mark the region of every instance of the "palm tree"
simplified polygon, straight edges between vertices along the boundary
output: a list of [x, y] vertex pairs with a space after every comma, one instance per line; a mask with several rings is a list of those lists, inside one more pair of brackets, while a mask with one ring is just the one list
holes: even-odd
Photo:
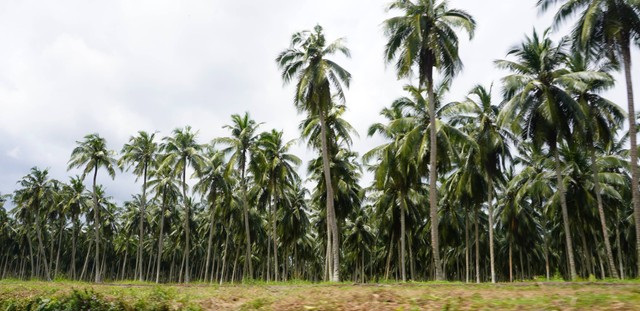
[[[475, 20], [467, 13], [460, 10], [448, 8], [448, 1], [418, 0], [416, 2], [404, 0], [396, 0], [388, 5], [388, 10], [401, 10], [403, 15], [390, 18], [384, 21], [385, 33], [388, 39], [385, 49], [385, 60], [388, 64], [396, 59], [395, 66], [398, 78], [406, 77], [411, 75], [414, 67], [418, 67], [419, 87], [427, 87], [429, 107], [430, 124], [435, 124], [435, 101], [433, 72], [434, 68], [446, 77], [452, 77], [461, 70], [462, 64], [458, 54], [458, 38], [453, 28], [462, 28], [468, 33], [471, 40], [475, 29]], [[430, 131], [430, 158], [429, 167], [431, 168], [429, 177], [430, 189], [430, 214], [433, 224], [438, 224], [437, 216], [436, 163], [437, 150], [436, 141], [436, 131]], [[444, 280], [440, 259], [438, 226], [434, 225], [431, 229], [431, 237], [437, 280]]]
[[71, 271], [71, 277], [74, 281], [77, 277], [76, 274], [76, 259], [77, 241], [78, 235], [81, 225], [79, 218], [80, 214], [84, 212], [87, 208], [91, 199], [85, 192], [86, 189], [80, 176], [71, 177], [69, 184], [64, 186], [62, 190], [64, 209], [72, 223], [72, 240]]
[[[140, 219], [144, 219], [147, 200], [146, 195], [148, 172], [149, 167], [155, 160], [158, 147], [157, 143], [154, 141], [155, 133], [149, 134], [144, 131], [139, 131], [137, 136], [131, 136], [128, 143], [124, 145], [121, 153], [123, 154], [119, 162], [120, 167], [126, 166], [127, 169], [134, 165], [134, 174], [139, 177], [142, 174], [143, 180], [142, 194], [140, 208]], [[136, 260], [139, 273], [139, 280], [144, 281], [143, 266], [143, 227], [144, 221], [139, 221], [139, 232], [138, 251]]]
[[583, 127], [586, 117], [581, 107], [569, 93], [569, 86], [576, 83], [590, 83], [594, 81], [608, 79], [606, 74], [588, 71], [572, 72], [564, 67], [567, 56], [565, 49], [567, 44], [564, 39], [556, 45], [548, 37], [548, 30], [540, 38], [534, 30], [533, 37], [527, 38], [521, 45], [514, 48], [506, 55], [514, 55], [517, 61], [501, 60], [495, 61], [498, 67], [512, 71], [514, 73], [503, 78], [504, 88], [505, 105], [499, 117], [499, 123], [504, 125], [513, 121], [514, 132], [520, 132], [524, 138], [530, 140], [537, 145], [545, 143], [549, 146], [549, 152], [555, 157], [557, 186], [560, 198], [569, 266], [570, 278], [574, 281], [577, 275], [575, 265], [565, 191], [562, 181], [561, 165], [558, 149], [558, 141], [566, 140], [571, 141], [574, 132]]
[[161, 151], [166, 152], [159, 170], [161, 170], [168, 166], [173, 168], [174, 173], [181, 173], [182, 185], [182, 197], [185, 213], [184, 226], [185, 242], [183, 255], [185, 262], [184, 279], [186, 284], [190, 282], [190, 268], [189, 264], [190, 260], [190, 236], [189, 215], [191, 215], [186, 193], [187, 189], [186, 176], [187, 167], [192, 167], [196, 172], [200, 170], [203, 158], [200, 154], [202, 146], [197, 143], [196, 139], [198, 132], [192, 132], [191, 127], [187, 126], [183, 129], [175, 129], [172, 136], [163, 138], [163, 142], [161, 146]]
[[266, 195], [265, 199], [271, 211], [272, 221], [271, 220], [273, 245], [275, 282], [279, 281], [278, 250], [278, 242], [276, 233], [278, 206], [283, 204], [282, 201], [287, 199], [287, 192], [293, 185], [301, 182], [296, 170], [302, 161], [296, 156], [288, 152], [291, 147], [298, 140], [292, 140], [288, 142], [283, 141], [283, 132], [274, 129], [270, 132], [265, 132], [261, 134], [257, 142], [257, 151], [251, 166], [257, 166], [253, 169], [255, 177], [259, 172], [263, 172], [261, 182], [264, 186]]
[[210, 205], [209, 211], [210, 213], [210, 224], [204, 277], [205, 281], [210, 279], [208, 277], [215, 223], [214, 219], [219, 199], [220, 198], [228, 195], [231, 190], [230, 183], [228, 182], [229, 172], [226, 168], [227, 166], [224, 160], [224, 154], [212, 147], [208, 147], [204, 156], [205, 161], [201, 171], [197, 173], [199, 177], [198, 181], [194, 186], [194, 190], [205, 196]]
[[327, 230], [327, 239], [332, 248], [332, 259], [331, 279], [337, 283], [340, 279], [339, 252], [339, 238], [334, 206], [334, 191], [331, 176], [326, 119], [332, 103], [333, 95], [343, 102], [345, 100], [343, 85], [348, 87], [351, 79], [351, 74], [327, 57], [339, 52], [348, 58], [351, 54], [341, 38], [331, 43], [327, 44], [322, 27], [318, 24], [313, 31], [303, 31], [293, 34], [289, 48], [280, 53], [276, 59], [278, 66], [282, 71], [282, 78], [285, 84], [289, 83], [293, 79], [297, 79], [295, 89], [294, 105], [300, 112], [304, 111], [310, 115], [318, 117], [321, 130], [321, 148], [323, 169], [326, 187], [327, 223], [331, 230]]
[[100, 167], [104, 168], [112, 179], [115, 178], [115, 172], [116, 162], [113, 157], [114, 151], [107, 149], [106, 140], [97, 134], [90, 134], [85, 136], [83, 141], [77, 141], [78, 146], [72, 151], [68, 165], [68, 170], [85, 166], [82, 175], [82, 180], [93, 170], [93, 196], [94, 210], [95, 254], [94, 258], [95, 262], [95, 282], [98, 283], [102, 282], [102, 270], [100, 266], [100, 250], [99, 246], [100, 238], [100, 218], [98, 205], [97, 186], [97, 174]]
[[500, 169], [506, 169], [506, 161], [510, 159], [509, 143], [515, 140], [508, 130], [497, 123], [497, 119], [500, 107], [492, 104], [491, 88], [487, 89], [479, 85], [470, 90], [468, 97], [464, 101], [455, 103], [449, 107], [447, 113], [452, 114], [452, 123], [462, 122], [471, 133], [472, 138], [479, 147], [470, 149], [470, 158], [474, 158], [486, 180], [488, 198], [487, 199], [488, 208], [491, 279], [492, 283], [496, 283], [494, 244], [494, 214], [493, 207], [494, 181], [505, 182]]
[[232, 115], [232, 125], [226, 125], [223, 127], [231, 130], [232, 137], [224, 137], [213, 140], [217, 142], [230, 146], [223, 150], [224, 154], [233, 153], [228, 163], [228, 168], [231, 169], [236, 164], [239, 171], [242, 195], [243, 217], [244, 221], [246, 246], [245, 251], [245, 271], [248, 271], [248, 277], [253, 279], [253, 270], [251, 248], [251, 241], [249, 219], [249, 212], [247, 192], [247, 178], [246, 174], [247, 170], [248, 160], [253, 151], [257, 137], [256, 131], [260, 124], [256, 123], [256, 121], [250, 118], [248, 112], [241, 116], [237, 114]]
[[[578, 14], [579, 18], [574, 27], [573, 36], [576, 45], [579, 49], [588, 51], [596, 55], [604, 55], [610, 59], [616, 61], [622, 60], [626, 85], [630, 147], [630, 156], [632, 185], [632, 196], [636, 226], [636, 234], [637, 270], [640, 271], [640, 191], [638, 184], [640, 178], [637, 163], [638, 157], [636, 119], [631, 71], [631, 47], [640, 35], [640, 6], [636, 0], [566, 0], [555, 15], [554, 22], [556, 26], [562, 23], [566, 18]], [[562, 1], [558, 0], [538, 0], [541, 11], [545, 11], [554, 4]]]
[[180, 194], [180, 189], [183, 185], [181, 181], [177, 179], [171, 167], [166, 166], [156, 170], [152, 175], [152, 179], [148, 181], [148, 185], [155, 194], [155, 198], [160, 198], [161, 209], [159, 222], [160, 224], [158, 236], [158, 246], [157, 261], [156, 278], [155, 282], [159, 284], [160, 276], [160, 270], [162, 258], [164, 254], [164, 246], [163, 242], [166, 210], [169, 205], [170, 204], [179, 202]]
[[[586, 141], [591, 161], [591, 171], [593, 175], [594, 191], [596, 196], [601, 228], [602, 231], [609, 271], [614, 278], [619, 278], [613, 257], [613, 253], [611, 248], [604, 210], [600, 184], [598, 176], [599, 172], [596, 159], [595, 143], [599, 141], [605, 145], [611, 141], [615, 135], [615, 131], [619, 126], [624, 118], [624, 111], [616, 104], [597, 94], [614, 86], [614, 79], [609, 76], [608, 79], [598, 80], [591, 83], [584, 83], [572, 85], [573, 87], [572, 92], [580, 104], [584, 106], [583, 109], [587, 112], [588, 122], [583, 135]], [[575, 52], [569, 60], [569, 67], [572, 71], [577, 72], [590, 70], [605, 73], [616, 66], [610, 62], [605, 61], [595, 64], [586, 56], [583, 53]]]
[[30, 173], [22, 178], [19, 183], [22, 188], [16, 191], [14, 198], [18, 204], [23, 205], [29, 209], [35, 218], [35, 224], [36, 234], [38, 241], [38, 256], [41, 256], [45, 272], [44, 277], [47, 280], [51, 280], [48, 261], [44, 248], [42, 229], [45, 225], [41, 221], [41, 216], [46, 213], [47, 208], [46, 204], [49, 197], [53, 195], [52, 182], [49, 178], [47, 169], [43, 170], [33, 167]]

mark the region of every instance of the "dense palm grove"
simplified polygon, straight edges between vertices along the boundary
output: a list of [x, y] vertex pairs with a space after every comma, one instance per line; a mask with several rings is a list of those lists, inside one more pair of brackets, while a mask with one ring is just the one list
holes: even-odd
[[[343, 40], [327, 41], [320, 26], [293, 35], [290, 46], [275, 58], [285, 84], [294, 84], [294, 105], [305, 118], [299, 125], [301, 138], [318, 156], [307, 164], [307, 177], [298, 174], [302, 161], [289, 150], [296, 141], [285, 141], [281, 131], [269, 130], [247, 113], [231, 116], [227, 135], [207, 142], [191, 127], [178, 128], [165, 138], [140, 130], [117, 154], [99, 134], [90, 134], [79, 140], [68, 161], [69, 169], [79, 168], [82, 174], [63, 181], [50, 178], [47, 169], [34, 167], [18, 183], [18, 189], [0, 201], [12, 200], [14, 209], [0, 208], [0, 278], [63, 278], [94, 281], [131, 279], [161, 282], [231, 282], [252, 279], [279, 281], [294, 279], [369, 282], [388, 280], [510, 281], [537, 278], [637, 278], [640, 264], [640, 211], [637, 166], [636, 125], [631, 77], [631, 51], [640, 36], [640, 4], [631, 0], [538, 0], [541, 12], [560, 4], [554, 27], [575, 16], [573, 31], [561, 40], [551, 40], [548, 31], [529, 34], [494, 65], [504, 70], [504, 78], [494, 85], [484, 80], [466, 94], [447, 94], [452, 80], [461, 70], [458, 32], [473, 38], [476, 21], [466, 12], [448, 7], [446, 1], [397, 0], [389, 4], [389, 14], [397, 14], [383, 22], [387, 43], [383, 61], [392, 65], [398, 78], [418, 77], [418, 84], [404, 86], [405, 94], [380, 112], [385, 121], [371, 125], [367, 135], [380, 135], [386, 142], [361, 156], [351, 150], [352, 139], [357, 133], [343, 117], [351, 74], [331, 58], [337, 54], [350, 56]], [[135, 173], [140, 186], [128, 202], [118, 206], [96, 179], [104, 173], [115, 179], [121, 170]], [[626, 111], [601, 95], [616, 84], [611, 73], [623, 70], [628, 98]], [[372, 184], [360, 185], [365, 170], [374, 176]], [[460, 99], [445, 103], [444, 97]]]

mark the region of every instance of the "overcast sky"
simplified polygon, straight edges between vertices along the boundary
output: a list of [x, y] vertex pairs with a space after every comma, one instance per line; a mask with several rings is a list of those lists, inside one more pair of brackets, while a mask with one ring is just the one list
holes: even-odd
[[[158, 131], [159, 138], [168, 135], [175, 128], [190, 125], [199, 132], [198, 141], [205, 144], [215, 137], [229, 135], [222, 126], [229, 123], [231, 114], [248, 111], [253, 119], [263, 123], [261, 130], [280, 129], [289, 140], [299, 137], [297, 127], [302, 118], [292, 105], [293, 91], [291, 86], [284, 87], [274, 60], [278, 53], [287, 47], [292, 33], [321, 24], [329, 41], [344, 36], [352, 53], [352, 59], [336, 58], [353, 76], [351, 88], [346, 92], [348, 112], [345, 117], [360, 133], [353, 146], [354, 150], [362, 154], [381, 142], [378, 138], [366, 138], [366, 130], [372, 123], [381, 121], [378, 112], [402, 94], [401, 86], [408, 81], [397, 81], [392, 67], [385, 68], [382, 55], [385, 41], [381, 26], [382, 21], [398, 12], [385, 12], [386, 0], [166, 1], [162, 0], [66, 1], [0, 0], [0, 165], [0, 193], [11, 193], [16, 187], [16, 182], [34, 166], [50, 169], [51, 177], [65, 181], [80, 171], [66, 171], [69, 156], [77, 141], [90, 133], [98, 133], [107, 139], [109, 148], [119, 151], [127, 140], [139, 130]], [[551, 24], [551, 14], [539, 15], [534, 0], [450, 0], [451, 7], [467, 10], [477, 21], [476, 36], [470, 43], [463, 34], [460, 54], [465, 66], [464, 71], [455, 79], [448, 100], [460, 100], [474, 84], [495, 85], [505, 73], [494, 68], [493, 61], [504, 57], [508, 49], [518, 43], [535, 28], [542, 31]], [[130, 173], [119, 173], [113, 182], [103, 173], [99, 173], [99, 182], [105, 184], [107, 193], [120, 202], [140, 191]], [[619, 87], [609, 93], [609, 97], [625, 108], [623, 82], [619, 76]], [[292, 150], [306, 161], [313, 155], [301, 144]]]

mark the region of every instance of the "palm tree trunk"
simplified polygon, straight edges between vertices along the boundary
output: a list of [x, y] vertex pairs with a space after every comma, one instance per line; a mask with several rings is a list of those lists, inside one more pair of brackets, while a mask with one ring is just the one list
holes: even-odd
[[164, 219], [166, 208], [166, 184], [163, 188], [162, 206], [161, 210], [160, 223], [160, 229], [158, 239], [158, 249], [157, 262], [156, 279], [156, 283], [159, 283], [160, 273], [161, 261], [163, 253], [163, 245], [164, 223]]
[[211, 252], [213, 240], [215, 214], [216, 198], [215, 190], [212, 190], [213, 194], [212, 194], [210, 210], [211, 211], [210, 220], [210, 226], [208, 242], [207, 253], [206, 261], [205, 266], [204, 278], [205, 282], [208, 280], [209, 266], [211, 258]]
[[495, 266], [494, 243], [493, 216], [494, 218], [492, 199], [493, 201], [493, 182], [490, 176], [488, 179], [488, 209], [489, 213], [488, 217], [489, 223], [489, 234], [490, 256], [491, 282], [496, 284]]
[[631, 72], [631, 56], [629, 42], [623, 46], [622, 51], [625, 75], [628, 107], [630, 150], [630, 160], [632, 183], [632, 197], [634, 209], [635, 226], [636, 234], [637, 269], [640, 275], [640, 190], [638, 187], [639, 177], [638, 173], [637, 154], [636, 118], [634, 106], [633, 90]]
[[190, 234], [189, 221], [190, 211], [190, 207], [187, 201], [186, 192], [186, 162], [182, 172], [183, 192], [183, 201], [185, 209], [185, 219], [184, 223], [185, 233], [185, 241], [184, 254], [183, 261], [185, 262], [184, 279], [184, 283], [189, 283], [189, 253], [190, 247], [189, 242]]
[[91, 241], [89, 241], [89, 245], [85, 258], [83, 266], [79, 280], [83, 280], [88, 267], [89, 255], [90, 255], [93, 244], [93, 242]]
[[617, 270], [615, 267], [615, 263], [613, 258], [613, 254], [610, 242], [609, 233], [607, 228], [602, 199], [600, 185], [598, 176], [599, 170], [596, 162], [595, 151], [592, 144], [590, 147], [591, 163], [593, 177], [594, 183], [594, 190], [596, 193], [598, 211], [605, 247], [606, 255], [609, 271], [613, 278], [618, 278]]
[[231, 216], [229, 216], [229, 219], [228, 224], [226, 228], [227, 232], [225, 242], [224, 252], [222, 260], [222, 264], [220, 281], [220, 285], [224, 284], [223, 283], [226, 269], [228, 249], [230, 233], [231, 221]]
[[479, 252], [479, 221], [478, 210], [479, 208], [476, 204], [475, 211], [475, 261], [476, 283], [480, 283], [480, 268], [479, 263], [480, 259]]
[[[36, 227], [38, 242], [38, 250], [39, 254], [42, 258], [45, 272], [45, 279], [47, 280], [51, 280], [50, 275], [49, 266], [47, 261], [46, 254], [43, 243], [42, 234], [41, 229], [42, 225], [39, 220], [39, 210], [37, 210], [35, 211], [36, 223]], [[39, 205], [36, 201], [36, 204], [38, 208], [39, 209]]]
[[71, 267], [71, 272], [72, 280], [76, 280], [76, 255], [77, 227], [77, 221], [74, 216], [72, 220], [73, 221], [72, 234], [72, 246]]
[[547, 226], [547, 221], [546, 214], [542, 210], [543, 227], [544, 251], [545, 260], [546, 278], [548, 282], [550, 279], [550, 274], [549, 253], [549, 246]]
[[406, 282], [405, 250], [405, 210], [407, 205], [406, 202], [406, 198], [403, 194], [400, 219], [401, 223], [401, 231], [400, 236], [401, 234], [400, 243], [400, 250], [401, 272], [402, 282]]
[[[279, 278], [278, 261], [278, 246], [276, 230], [277, 226], [277, 205], [272, 206], [273, 210], [272, 217], [273, 217], [272, 228], [273, 242], [274, 260], [274, 270], [275, 274], [274, 281], [278, 282]], [[269, 202], [270, 206], [271, 204], [271, 199]]]
[[99, 242], [100, 234], [99, 236], [100, 226], [99, 206], [98, 204], [96, 179], [97, 179], [98, 166], [96, 165], [94, 170], [93, 183], [93, 192], [94, 212], [94, 216], [95, 246], [95, 253], [94, 257], [95, 265], [95, 278], [94, 280], [97, 284], [102, 282], [100, 271], [100, 260], [99, 256], [100, 252], [99, 246]]
[[392, 232], [392, 233], [391, 237], [389, 241], [388, 254], [386, 264], [385, 276], [385, 280], [388, 280], [389, 278], [390, 266], [392, 254], [393, 245], [393, 241], [395, 232]]
[[[246, 156], [243, 151], [241, 163], [241, 177], [243, 200], [242, 202], [243, 206], [243, 213], [245, 232], [246, 249], [245, 254], [245, 268], [248, 267], [248, 278], [253, 278], [253, 270], [251, 254], [251, 240], [249, 222], [248, 204], [246, 179], [245, 178], [246, 170], [245, 168], [246, 164], [245, 162]], [[234, 274], [235, 272], [235, 266], [234, 268]]]
[[508, 243], [509, 248], [508, 253], [509, 251], [509, 276], [510, 282], [513, 282], [513, 264], [512, 247], [512, 243], [510, 240]]
[[436, 280], [444, 280], [440, 259], [439, 246], [439, 239], [438, 226], [439, 224], [437, 210], [437, 190], [436, 186], [437, 180], [437, 170], [436, 172], [437, 156], [437, 129], [435, 111], [435, 96], [433, 86], [433, 68], [431, 65], [427, 71], [427, 88], [429, 103], [430, 131], [430, 153], [429, 176], [429, 197], [430, 207], [431, 229], [431, 235]]
[[470, 261], [469, 240], [469, 214], [467, 209], [465, 206], [465, 265], [466, 283], [469, 283], [470, 275]]
[[147, 172], [147, 163], [145, 162], [143, 170], [143, 180], [142, 199], [141, 197], [142, 203], [140, 207], [139, 230], [138, 252], [137, 256], [138, 268], [136, 268], [140, 271], [139, 278], [140, 282], [144, 281], [143, 266], [143, 236], [144, 232], [143, 229], [145, 216], [146, 202], [146, 194]]
[[577, 276], [573, 252], [573, 248], [571, 235], [569, 222], [568, 209], [566, 199], [566, 192], [562, 181], [562, 177], [560, 163], [559, 151], [555, 142], [551, 147], [552, 151], [554, 154], [556, 164], [555, 166], [557, 187], [559, 192], [561, 204], [563, 222], [564, 226], [566, 247], [567, 247], [567, 253], [569, 262], [570, 280], [575, 281]]
[[339, 240], [336, 216], [334, 206], [334, 191], [331, 177], [329, 155], [327, 136], [327, 128], [324, 111], [320, 111], [319, 116], [321, 131], [322, 157], [323, 165], [323, 169], [325, 180], [325, 184], [327, 191], [326, 199], [327, 211], [327, 222], [330, 226], [332, 233], [332, 262], [333, 265], [332, 282], [340, 282], [339, 259]]
[[60, 221], [60, 225], [58, 241], [56, 256], [56, 260], [54, 273], [53, 275], [54, 279], [57, 275], [59, 270], [60, 257], [62, 240], [64, 229], [64, 220], [61, 216]]

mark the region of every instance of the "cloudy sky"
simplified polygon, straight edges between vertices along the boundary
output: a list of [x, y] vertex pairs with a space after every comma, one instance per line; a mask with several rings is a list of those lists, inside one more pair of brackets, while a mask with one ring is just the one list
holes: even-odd
[[[231, 114], [248, 111], [255, 120], [263, 123], [261, 130], [281, 129], [288, 139], [298, 138], [297, 126], [301, 119], [292, 105], [292, 86], [283, 87], [274, 59], [280, 51], [287, 47], [292, 33], [321, 24], [329, 40], [344, 36], [352, 53], [352, 59], [337, 59], [354, 77], [346, 97], [349, 110], [345, 117], [360, 133], [353, 148], [362, 154], [379, 143], [379, 139], [365, 137], [369, 124], [382, 120], [377, 113], [402, 93], [401, 86], [408, 81], [397, 81], [391, 67], [386, 69], [382, 58], [384, 42], [381, 22], [396, 12], [384, 12], [388, 0], [337, 0], [207, 1], [124, 0], [106, 1], [62, 0], [58, 1], [2, 0], [0, 4], [0, 176], [0, 193], [11, 193], [16, 187], [16, 182], [34, 166], [49, 168], [52, 177], [65, 181], [79, 171], [65, 171], [69, 156], [77, 141], [88, 133], [97, 133], [106, 138], [110, 148], [119, 151], [128, 138], [139, 130], [158, 131], [161, 138], [176, 128], [190, 125], [199, 131], [199, 141], [204, 144], [215, 137], [229, 134], [222, 126], [229, 123]], [[460, 100], [473, 85], [480, 83], [488, 85], [506, 74], [493, 68], [493, 60], [504, 57], [507, 50], [519, 42], [535, 28], [542, 30], [550, 25], [551, 14], [539, 15], [534, 0], [450, 0], [451, 6], [466, 10], [475, 17], [478, 25], [474, 40], [468, 43], [462, 35], [461, 56], [466, 67], [454, 82], [449, 100]], [[119, 173], [115, 181], [99, 175], [99, 182], [105, 184], [108, 193], [120, 202], [139, 190], [130, 173]], [[626, 106], [621, 86], [610, 92], [609, 97]], [[301, 144], [292, 151], [308, 161], [312, 154]]]

